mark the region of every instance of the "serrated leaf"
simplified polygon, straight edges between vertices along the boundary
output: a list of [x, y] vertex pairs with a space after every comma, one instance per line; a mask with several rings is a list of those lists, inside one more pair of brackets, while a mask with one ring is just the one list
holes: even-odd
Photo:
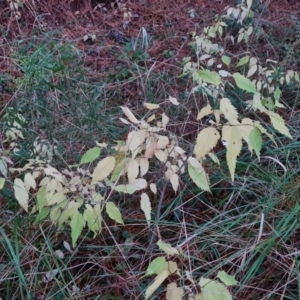
[[217, 279], [218, 278], [227, 286], [238, 285], [239, 283], [233, 276], [229, 275], [224, 271], [219, 271], [217, 275]]
[[249, 138], [250, 143], [255, 152], [257, 156], [259, 161], [260, 161], [260, 151], [262, 147], [262, 139], [260, 130], [257, 128], [253, 128], [250, 133]]
[[92, 181], [91, 183], [92, 185], [108, 177], [109, 175], [113, 170], [115, 166], [115, 158], [112, 156], [108, 156], [100, 161], [97, 165], [93, 173]]
[[85, 221], [82, 214], [77, 210], [71, 217], [70, 225], [71, 229], [72, 246], [75, 247], [77, 241], [82, 231], [85, 224]]
[[201, 109], [197, 116], [197, 120], [201, 120], [204, 117], [213, 113], [213, 111], [210, 105], [209, 104], [207, 105]]
[[145, 103], [144, 102], [144, 106], [148, 109], [151, 110], [159, 108], [159, 104]]
[[121, 108], [123, 112], [131, 122], [135, 124], [139, 123], [139, 122], [128, 107], [125, 107], [121, 106]]
[[248, 63], [250, 58], [249, 56], [244, 56], [246, 57], [242, 57], [239, 61], [237, 65], [237, 67], [242, 66]]
[[110, 218], [118, 223], [123, 224], [124, 224], [119, 208], [112, 202], [107, 202], [106, 205], [106, 211]]
[[20, 205], [24, 208], [27, 213], [28, 211], [28, 207], [29, 195], [22, 180], [18, 178], [17, 177], [14, 181], [14, 186], [13, 184], [15, 198], [16, 198]]
[[58, 192], [56, 193], [49, 199], [47, 199], [47, 205], [50, 206], [61, 203], [62, 202], [66, 199], [66, 195], [62, 192]]
[[191, 178], [196, 185], [201, 189], [206, 191], [210, 191], [209, 185], [209, 181], [208, 177], [203, 168], [196, 168], [189, 164], [188, 167], [188, 172]]
[[226, 157], [232, 180], [233, 181], [234, 181], [234, 177], [237, 158], [241, 150], [242, 146], [242, 137], [239, 131], [238, 126], [234, 126], [224, 125], [222, 129], [222, 140], [226, 140], [226, 146], [227, 150]]
[[222, 284], [217, 281], [206, 278], [201, 277], [199, 283], [201, 289], [201, 293], [197, 299], [202, 300], [232, 300], [232, 297], [226, 287]]
[[5, 178], [0, 178], [0, 191], [4, 186], [5, 182]]
[[141, 201], [140, 202], [141, 208], [145, 215], [145, 217], [147, 221], [148, 225], [150, 225], [151, 217], [151, 205], [149, 197], [146, 193], [142, 193], [141, 197]]
[[256, 93], [256, 87], [254, 83], [250, 80], [239, 73], [234, 73], [232, 76], [234, 77], [236, 84], [239, 88], [248, 92]]
[[194, 150], [194, 153], [198, 159], [200, 159], [204, 157], [217, 145], [219, 138], [220, 140], [220, 135], [218, 131], [214, 128], [212, 127], [202, 129], [198, 135], [196, 143]]
[[90, 230], [96, 234], [100, 232], [102, 228], [102, 221], [100, 204], [98, 204], [93, 207], [89, 204], [85, 204], [85, 208], [83, 216], [84, 218], [87, 222], [89, 230]]
[[251, 119], [247, 118], [243, 118], [241, 124], [237, 126], [238, 129], [242, 137], [246, 142], [248, 146], [251, 153], [252, 154], [253, 147], [252, 146], [250, 142], [250, 138], [249, 137], [251, 132], [254, 127], [253, 122]]
[[160, 250], [164, 251], [167, 255], [178, 255], [179, 253], [177, 249], [171, 246], [171, 244], [163, 242], [164, 241], [160, 240], [157, 242], [157, 246], [158, 246]]
[[50, 208], [48, 207], [43, 207], [43, 208], [36, 217], [35, 222], [34, 220], [34, 225], [37, 224], [43, 220], [48, 216], [50, 212]]
[[272, 141], [275, 145], [277, 145], [275, 140], [273, 136], [269, 133], [267, 131], [258, 121], [256, 121], [253, 123], [255, 127], [259, 129], [261, 133], [266, 134]]
[[223, 55], [221, 58], [223, 63], [225, 63], [228, 67], [230, 65], [231, 59], [229, 56]]
[[227, 120], [228, 120], [230, 124], [234, 125], [238, 125], [239, 124], [238, 119], [238, 114], [235, 107], [233, 106], [228, 98], [222, 98], [220, 101], [220, 109], [224, 115]]
[[198, 76], [204, 81], [211, 84], [218, 86], [220, 85], [221, 81], [220, 75], [216, 72], [215, 71], [203, 70], [199, 70], [197, 73]]
[[165, 269], [166, 261], [165, 257], [157, 257], [150, 263], [146, 271], [145, 276], [150, 276], [154, 274], [158, 274], [162, 272]]
[[267, 113], [269, 116], [271, 120], [272, 124], [276, 130], [277, 130], [282, 134], [290, 138], [291, 139], [293, 139], [291, 135], [290, 134], [288, 129], [284, 123], [284, 121], [282, 117], [276, 113], [274, 112], [270, 112], [268, 111]]
[[80, 161], [80, 165], [87, 163], [90, 163], [94, 161], [100, 156], [101, 152], [101, 148], [97, 147], [96, 147], [89, 149], [82, 157]]

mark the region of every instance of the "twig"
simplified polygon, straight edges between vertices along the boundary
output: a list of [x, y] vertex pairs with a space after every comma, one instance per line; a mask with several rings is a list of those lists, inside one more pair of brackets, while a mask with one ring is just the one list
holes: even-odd
[[155, 240], [157, 237], [159, 232], [158, 231], [158, 222], [160, 218], [161, 214], [161, 209], [165, 194], [168, 183], [168, 181], [166, 180], [163, 186], [163, 188], [160, 197], [158, 205], [155, 219], [154, 224], [154, 230], [151, 237], [149, 244], [148, 249], [153, 249]]

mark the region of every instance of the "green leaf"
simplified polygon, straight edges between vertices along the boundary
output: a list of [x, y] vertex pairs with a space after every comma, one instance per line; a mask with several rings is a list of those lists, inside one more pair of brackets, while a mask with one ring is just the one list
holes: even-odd
[[229, 56], [223, 55], [221, 58], [223, 63], [225, 63], [228, 67], [231, 61], [231, 58]]
[[197, 74], [199, 77], [201, 79], [206, 82], [217, 86], [220, 85], [221, 81], [221, 78], [218, 73], [214, 71], [204, 70], [199, 70], [197, 73]]
[[288, 128], [285, 126], [284, 121], [282, 117], [276, 113], [272, 112], [267, 112], [271, 120], [272, 124], [276, 130], [277, 130], [282, 134], [290, 138], [291, 139], [293, 139], [289, 132]]
[[106, 211], [111, 219], [112, 219], [118, 223], [123, 224], [124, 224], [119, 208], [112, 202], [107, 202], [106, 205]]
[[233, 276], [229, 275], [224, 271], [219, 271], [217, 277], [218, 278], [227, 286], [236, 285], [240, 284], [239, 283]]
[[139, 190], [139, 189], [131, 185], [126, 184], [122, 185], [124, 184], [120, 185], [116, 185], [114, 188], [114, 190], [121, 193], [132, 194], [138, 190]]
[[242, 57], [239, 61], [237, 65], [237, 67], [242, 66], [248, 63], [250, 58], [249, 56], [244, 56], [246, 57]]
[[16, 198], [20, 205], [28, 212], [28, 206], [29, 196], [24, 184], [22, 180], [18, 178], [17, 177], [14, 181], [14, 186], [13, 184], [15, 198]]
[[204, 169], [200, 164], [201, 167], [195, 167], [190, 164], [188, 166], [188, 172], [191, 178], [196, 185], [201, 189], [206, 191], [210, 191], [209, 184], [209, 180], [207, 175]]
[[44, 208], [43, 207], [47, 205], [47, 196], [46, 198], [47, 190], [46, 192], [47, 185], [43, 186], [39, 189], [39, 190], [36, 197], [37, 197], [37, 203], [39, 211], [42, 212], [40, 211]]
[[260, 130], [258, 128], [254, 127], [251, 131], [249, 136], [250, 142], [250, 143], [256, 154], [258, 158], [259, 161], [260, 159], [260, 151], [262, 147], [262, 139]]
[[48, 216], [50, 211], [50, 207], [44, 207], [39, 213], [36, 217], [35, 222], [34, 220], [34, 224], [37, 224], [43, 220]]
[[166, 261], [165, 257], [157, 257], [151, 262], [147, 269], [145, 276], [149, 276], [154, 274], [158, 274], [162, 272], [165, 268]]
[[5, 182], [5, 178], [0, 178], [0, 191], [4, 186]]
[[101, 152], [101, 148], [97, 147], [96, 147], [89, 149], [82, 157], [80, 163], [80, 165], [87, 163], [90, 163], [94, 161], [99, 157]]
[[95, 235], [101, 231], [102, 227], [102, 220], [100, 204], [96, 204], [93, 208], [90, 204], [85, 204], [84, 217], [84, 218], [87, 222], [89, 230], [93, 231]]
[[73, 247], [75, 247], [77, 241], [83, 229], [85, 222], [83, 215], [77, 210], [77, 212], [76, 213], [72, 215], [70, 225], [71, 229], [71, 233], [72, 243]]
[[177, 249], [173, 247], [172, 247], [170, 243], [166, 243], [160, 240], [157, 243], [158, 246], [160, 250], [164, 251], [167, 255], [177, 255], [179, 254]]
[[232, 76], [234, 77], [236, 84], [239, 88], [248, 92], [256, 93], [256, 87], [254, 83], [249, 79], [239, 73], [234, 73]]
[[232, 300], [232, 297], [229, 292], [227, 288], [222, 284], [217, 281], [206, 278], [201, 277], [199, 283], [201, 289], [201, 293], [199, 298], [196, 299], [199, 300]]

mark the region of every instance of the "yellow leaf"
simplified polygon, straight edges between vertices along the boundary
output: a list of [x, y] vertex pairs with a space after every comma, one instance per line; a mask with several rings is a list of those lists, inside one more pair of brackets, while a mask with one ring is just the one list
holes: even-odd
[[134, 159], [130, 159], [127, 165], [127, 172], [129, 184], [132, 184], [134, 182], [138, 175], [139, 171], [139, 166], [138, 162]]
[[115, 166], [115, 159], [112, 155], [101, 160], [97, 165], [93, 173], [93, 176], [91, 184], [93, 185], [94, 184], [108, 177], [109, 175], [113, 170]]
[[128, 146], [129, 150], [134, 151], [143, 143], [146, 137], [145, 132], [141, 130], [136, 130], [138, 131], [132, 131], [128, 134], [126, 144]]
[[144, 157], [147, 158], [151, 158], [153, 157], [156, 150], [157, 144], [157, 143], [156, 139], [152, 136], [151, 136], [147, 139], [146, 146], [146, 150], [144, 154]]
[[140, 122], [135, 118], [135, 117], [131, 111], [128, 107], [125, 107], [121, 106], [121, 108], [123, 111], [123, 112], [131, 122], [136, 124]]
[[166, 297], [167, 300], [182, 300], [184, 293], [183, 289], [176, 286], [178, 285], [174, 282], [169, 284], [168, 284], [167, 288]]
[[252, 154], [253, 147], [252, 146], [250, 142], [250, 134], [254, 127], [253, 122], [252, 120], [248, 118], [244, 118], [239, 126], [237, 126], [242, 137], [245, 141], [246, 142], [251, 153]]
[[170, 181], [171, 183], [175, 193], [176, 193], [179, 185], [179, 178], [177, 174], [173, 174], [170, 179]]
[[234, 181], [234, 176], [237, 158], [241, 150], [242, 146], [242, 137], [239, 131], [238, 126], [234, 126], [224, 125], [222, 129], [222, 139], [226, 141], [227, 154], [226, 152], [227, 163], [230, 171], [232, 181]]
[[17, 177], [14, 181], [14, 187], [13, 185], [14, 191], [14, 193], [15, 197], [21, 206], [28, 212], [28, 204], [29, 196], [24, 184], [22, 180], [18, 178]]
[[148, 109], [150, 110], [159, 108], [159, 104], [145, 103], [144, 102], [144, 106]]
[[150, 186], [151, 191], [155, 194], [157, 194], [157, 188], [155, 183], [151, 183]]
[[233, 106], [228, 98], [222, 98], [220, 102], [220, 109], [224, 115], [231, 125], [235, 125], [239, 124], [238, 119], [238, 114], [235, 107]]
[[24, 184], [27, 190], [29, 191], [30, 187], [31, 188], [35, 189], [36, 187], [36, 183], [34, 178], [31, 173], [26, 173], [24, 177]]
[[208, 105], [201, 109], [197, 116], [197, 120], [201, 120], [204, 117], [213, 113], [213, 111], [210, 105], [208, 103]]
[[169, 118], [164, 112], [162, 115], [162, 124], [165, 129], [166, 129], [166, 127], [170, 119]]
[[194, 149], [194, 153], [198, 159], [200, 159], [204, 157], [215, 147], [217, 143], [220, 138], [220, 134], [219, 133], [215, 128], [211, 127], [210, 128], [206, 128], [201, 131], [198, 135], [196, 144]]
[[164, 163], [167, 161], [167, 156], [165, 152], [161, 150], [160, 150], [156, 152], [155, 153], [156, 158]]
[[140, 201], [141, 208], [143, 211], [145, 215], [148, 225], [150, 225], [151, 217], [151, 205], [149, 197], [146, 193], [142, 193], [141, 198], [141, 203]]
[[179, 104], [178, 100], [176, 98], [169, 96], [169, 99], [168, 100], [174, 105], [178, 106]]
[[165, 267], [155, 278], [153, 283], [146, 289], [146, 293], [145, 298], [147, 300], [164, 281], [168, 276], [176, 272], [178, 268], [176, 262], [168, 261], [167, 263], [166, 261]]
[[156, 133], [155, 137], [157, 138], [157, 146], [156, 144], [157, 149], [162, 149], [166, 147], [169, 143], [169, 138], [167, 136], [157, 135]]
[[140, 170], [140, 175], [141, 177], [145, 175], [148, 171], [149, 167], [149, 160], [146, 158], [140, 158], [139, 162]]

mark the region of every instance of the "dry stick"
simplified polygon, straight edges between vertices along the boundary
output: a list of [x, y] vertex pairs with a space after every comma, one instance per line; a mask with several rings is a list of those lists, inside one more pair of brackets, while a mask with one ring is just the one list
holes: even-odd
[[154, 245], [155, 239], [158, 235], [158, 222], [160, 218], [161, 214], [161, 212], [162, 202], [163, 202], [166, 190], [168, 184], [167, 180], [166, 180], [163, 186], [163, 188], [160, 197], [158, 205], [155, 219], [154, 223], [155, 227], [150, 240], [149, 244], [148, 249], [153, 249]]

